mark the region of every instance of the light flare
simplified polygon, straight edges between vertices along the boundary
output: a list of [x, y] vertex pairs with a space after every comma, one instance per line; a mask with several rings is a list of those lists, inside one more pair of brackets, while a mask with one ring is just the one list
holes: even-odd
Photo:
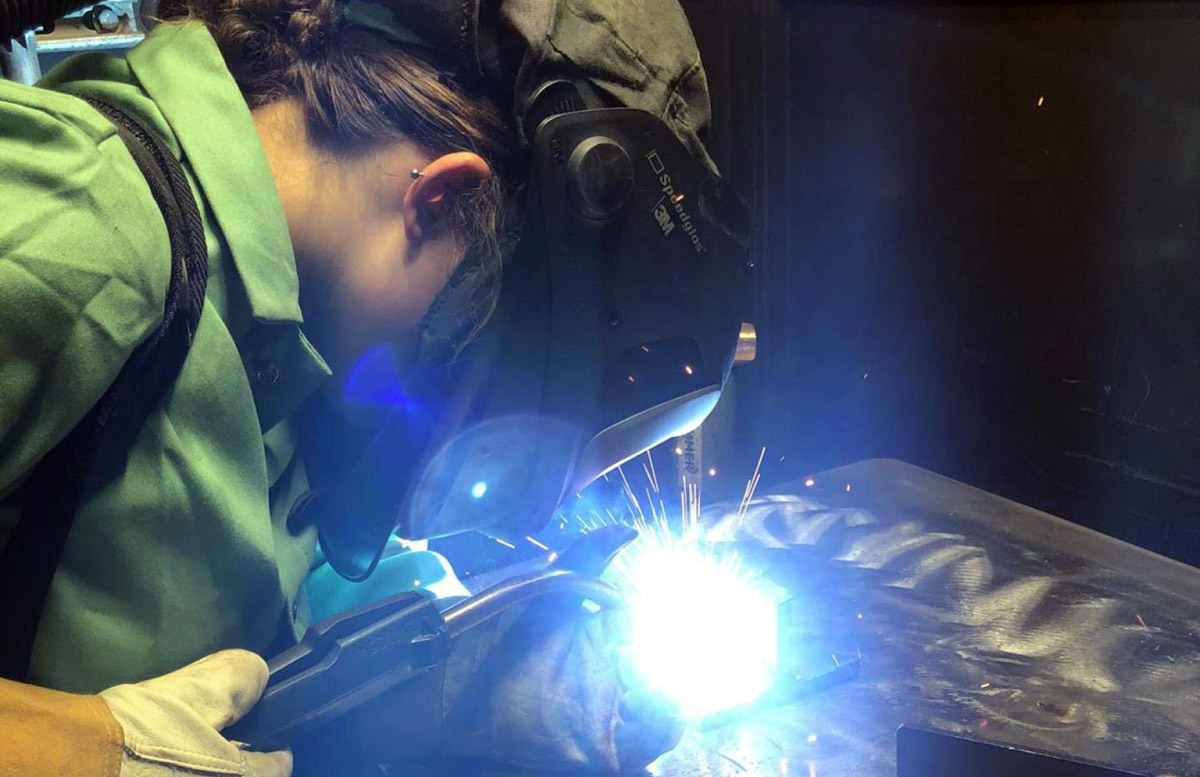
[[777, 664], [778, 602], [745, 567], [736, 552], [718, 549], [703, 540], [695, 522], [677, 536], [662, 517], [652, 521], [634, 519], [640, 537], [614, 560], [608, 575], [624, 590], [628, 609], [628, 630], [624, 653], [632, 681], [650, 693], [661, 696], [673, 704], [685, 719], [698, 719], [723, 710], [752, 703], [773, 684]]
[[[574, 515], [574, 523], [585, 533], [610, 524], [626, 524], [638, 529], [638, 538], [614, 559], [604, 576], [623, 590], [627, 607], [623, 675], [632, 688], [667, 699], [685, 719], [697, 720], [721, 711], [752, 704], [773, 685], [777, 672], [779, 590], [743, 565], [741, 557], [729, 545], [708, 543], [700, 517], [699, 484], [684, 478], [679, 496], [679, 514], [669, 515], [650, 453], [641, 467], [649, 487], [643, 492], [650, 510], [646, 511], [622, 466], [615, 469], [627, 507], [616, 514], [610, 509]], [[767, 449], [763, 448], [734, 514], [743, 517], [755, 493]]]

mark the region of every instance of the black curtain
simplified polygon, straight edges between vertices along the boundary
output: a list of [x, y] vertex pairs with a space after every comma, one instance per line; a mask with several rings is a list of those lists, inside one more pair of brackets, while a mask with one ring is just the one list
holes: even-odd
[[747, 472], [767, 444], [763, 483], [780, 482], [867, 457], [900, 458], [1189, 562], [1200, 559], [1200, 68], [1200, 7], [1192, 3], [886, 4], [791, 2], [779, 0], [684, 0], [708, 67], [717, 115], [710, 140], [720, 165], [751, 202], [757, 228], [754, 321], [760, 333], [759, 361], [737, 372], [734, 449], [722, 452], [724, 470]]

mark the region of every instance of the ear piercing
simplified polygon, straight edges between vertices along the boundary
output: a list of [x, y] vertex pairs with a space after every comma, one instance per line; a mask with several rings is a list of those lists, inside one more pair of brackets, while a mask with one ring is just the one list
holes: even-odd
[[422, 178], [425, 174], [420, 170], [415, 168], [410, 171], [410, 176], [414, 181]]

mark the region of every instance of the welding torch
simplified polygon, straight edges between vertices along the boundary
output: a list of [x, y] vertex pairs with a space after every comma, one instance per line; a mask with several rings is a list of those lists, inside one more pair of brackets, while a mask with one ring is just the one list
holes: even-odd
[[381, 716], [373, 713], [384, 708], [413, 710], [405, 719], [413, 728], [405, 738], [417, 744], [435, 737], [447, 656], [460, 637], [517, 606], [548, 597], [565, 597], [611, 609], [623, 606], [618, 590], [598, 577], [615, 555], [638, 536], [636, 531], [626, 526], [608, 526], [582, 536], [545, 569], [507, 579], [440, 611], [437, 602], [420, 593], [405, 593], [313, 625], [300, 643], [271, 660], [268, 685], [258, 705], [225, 735], [260, 752], [291, 747], [317, 740], [356, 741], [369, 754], [374, 736], [395, 739], [395, 731], [376, 731]]

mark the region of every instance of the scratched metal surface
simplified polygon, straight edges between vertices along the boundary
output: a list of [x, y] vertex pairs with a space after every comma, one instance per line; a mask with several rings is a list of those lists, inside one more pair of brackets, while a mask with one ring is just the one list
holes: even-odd
[[679, 747], [650, 769], [663, 777], [754, 774], [767, 775], [894, 777], [896, 728], [903, 723], [929, 725], [994, 741], [1074, 756], [1153, 776], [1200, 773], [1200, 572], [1050, 516], [900, 462], [879, 459], [840, 468], [757, 499], [741, 523], [718, 508], [706, 515], [715, 535], [734, 542], [796, 596], [792, 628], [806, 635], [795, 638], [811, 651], [856, 649], [862, 653], [862, 670], [856, 679], [716, 730], [689, 733]]

